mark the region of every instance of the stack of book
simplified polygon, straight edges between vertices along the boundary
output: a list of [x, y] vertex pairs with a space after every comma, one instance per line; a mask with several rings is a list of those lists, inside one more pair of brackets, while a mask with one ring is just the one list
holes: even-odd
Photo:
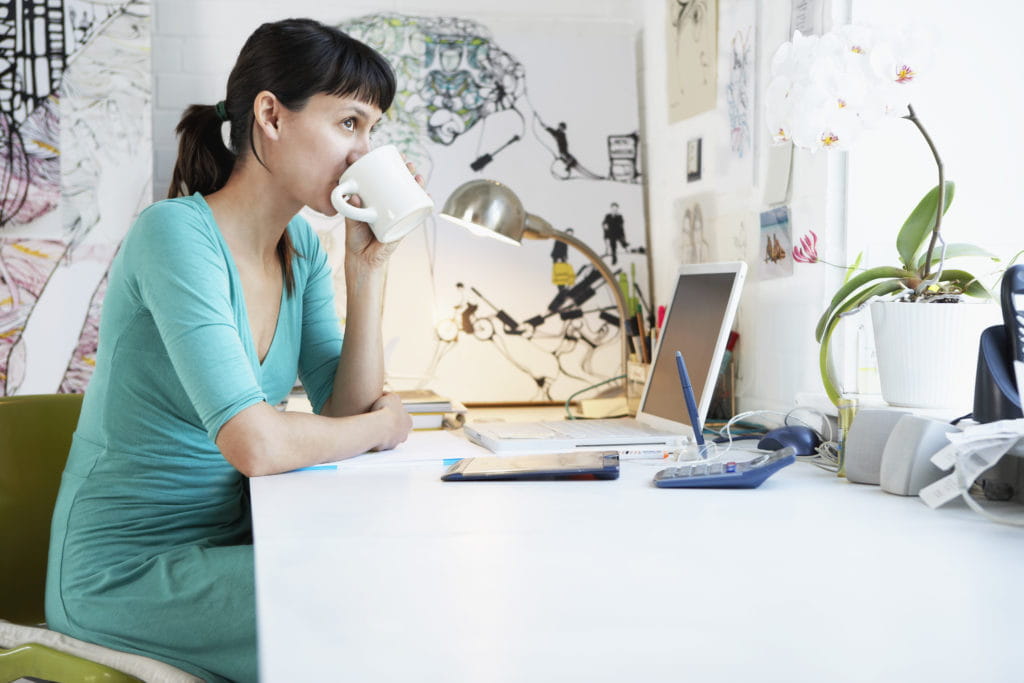
[[423, 430], [440, 429], [446, 426], [444, 422], [447, 418], [449, 427], [460, 427], [467, 409], [461, 403], [442, 396], [429, 389], [416, 389], [414, 390], [400, 390], [396, 392], [401, 398], [404, 406], [412, 419], [414, 430]]

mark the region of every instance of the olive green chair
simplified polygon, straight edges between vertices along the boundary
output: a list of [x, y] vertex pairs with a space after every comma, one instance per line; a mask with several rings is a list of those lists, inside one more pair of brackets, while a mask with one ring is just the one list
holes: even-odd
[[171, 683], [197, 683], [201, 680], [163, 662], [98, 646], [46, 629], [44, 610], [45, 582], [51, 515], [82, 402], [80, 394], [45, 395], [0, 397], [0, 683], [6, 683], [25, 677], [68, 683], [124, 683], [140, 681]]

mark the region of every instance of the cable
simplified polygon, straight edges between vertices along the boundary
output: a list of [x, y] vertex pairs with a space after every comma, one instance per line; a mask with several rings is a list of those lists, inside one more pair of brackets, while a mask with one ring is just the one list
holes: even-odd
[[790, 417], [794, 413], [801, 410], [811, 412], [820, 418], [822, 425], [827, 426], [828, 430], [828, 434], [827, 439], [821, 430], [817, 430], [806, 422], [797, 418], [792, 418], [801, 424], [815, 431], [825, 441], [834, 442], [836, 435], [831, 421], [826, 414], [817, 409], [806, 406], [799, 406], [792, 409], [786, 414], [785, 423], [787, 424]]
[[[771, 415], [782, 416], [784, 425], [789, 425], [791, 419], [815, 432], [823, 440], [813, 455], [797, 456], [797, 461], [806, 462], [831, 472], [837, 472], [839, 468], [839, 445], [835, 440], [835, 433], [831, 422], [824, 413], [816, 409], [808, 407], [798, 407], [786, 412], [767, 410], [754, 410], [742, 412], [734, 416], [719, 430], [719, 434], [726, 439], [728, 444], [724, 452], [731, 450], [733, 440], [738, 440], [733, 436], [731, 428], [733, 424], [743, 419], [757, 415]], [[812, 412], [821, 418], [822, 424], [828, 426], [828, 434], [827, 439], [822, 432], [798, 417], [794, 417], [793, 413], [803, 410]], [[746, 435], [742, 438], [752, 438]]]
[[1024, 519], [1013, 519], [993, 514], [980, 505], [970, 493], [970, 487], [966, 485], [962, 468], [957, 466], [955, 470], [957, 475], [957, 479], [961, 492], [961, 496], [969, 506], [976, 512], [982, 515], [992, 521], [1013, 526], [1024, 526]]
[[580, 394], [616, 381], [625, 379], [627, 375], [623, 374], [602, 381], [579, 390], [569, 396], [565, 402], [565, 408], [567, 419], [571, 420], [580, 419], [587, 419], [585, 418], [581, 418], [573, 414], [570, 409], [570, 406], [573, 399]]
[[799, 462], [806, 462], [830, 472], [838, 472], [839, 468], [839, 443], [832, 441], [823, 441], [818, 447], [815, 454], [795, 457]]

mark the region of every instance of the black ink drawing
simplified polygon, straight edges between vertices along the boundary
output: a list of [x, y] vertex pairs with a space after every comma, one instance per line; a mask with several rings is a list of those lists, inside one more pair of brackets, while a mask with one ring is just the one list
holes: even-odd
[[[524, 64], [495, 41], [488, 28], [477, 22], [453, 17], [425, 17], [396, 14], [375, 14], [340, 22], [340, 28], [380, 50], [394, 66], [399, 80], [395, 103], [380, 127], [374, 144], [391, 143], [402, 149], [428, 179], [434, 176], [435, 160], [442, 158], [438, 147], [467, 149], [468, 154], [459, 160], [471, 174], [492, 172], [515, 153], [536, 171], [559, 181], [622, 183], [633, 186], [615, 203], [633, 207], [632, 193], [641, 181], [638, 133], [594, 136], [591, 120], [577, 125], [570, 116], [557, 119], [544, 115], [530, 98]], [[584, 257], [558, 241], [541, 253], [550, 257], [550, 302], [536, 299], [545, 286], [501, 287], [493, 281], [458, 274], [459, 284], [440, 284], [431, 259], [428, 276], [434, 292], [435, 315], [432, 324], [436, 344], [426, 368], [411, 370], [426, 381], [477, 374], [481, 370], [462, 366], [465, 358], [498, 357], [505, 367], [529, 377], [533, 396], [517, 395], [517, 400], [553, 400], [567, 387], [590, 384], [608, 376], [606, 365], [618, 358], [619, 324], [612, 296], [602, 289], [604, 279], [588, 264], [578, 268], [573, 265]], [[610, 200], [576, 223], [579, 240], [604, 243], [605, 257], [620, 267], [626, 255], [645, 254], [642, 217], [609, 207]], [[432, 256], [429, 229], [425, 231], [428, 260]]]
[[[588, 383], [596, 373], [593, 364], [595, 352], [601, 345], [617, 341], [620, 323], [614, 305], [585, 307], [605, 283], [599, 272], [587, 265], [574, 274], [572, 285], [558, 286], [555, 294], [546, 309], [524, 319], [517, 319], [474, 286], [456, 285], [456, 302], [452, 307], [451, 317], [442, 319], [434, 330], [438, 342], [431, 365], [434, 369], [456, 343], [466, 337], [493, 345], [500, 355], [513, 367], [531, 378], [536, 391], [528, 400], [539, 401], [556, 400], [550, 391], [556, 380], [563, 376]], [[554, 364], [526, 362], [524, 358], [546, 356], [554, 359]], [[523, 347], [532, 347], [534, 354], [523, 354]], [[564, 266], [566, 261], [556, 261]]]
[[422, 133], [433, 143], [447, 146], [477, 128], [478, 140], [475, 158], [468, 163], [471, 170], [479, 173], [489, 166], [500, 154], [530, 133], [552, 153], [549, 171], [557, 179], [600, 179], [631, 183], [640, 183], [637, 133], [610, 136], [605, 160], [610, 172], [604, 176], [582, 163], [569, 149], [567, 122], [545, 123], [529, 101], [524, 67], [515, 57], [496, 45], [488, 30], [480, 23], [454, 17], [425, 17], [395, 14], [374, 14], [341, 23], [343, 29], [385, 53], [396, 67], [399, 83], [396, 105], [388, 115], [394, 117], [381, 128], [380, 138], [401, 146], [402, 141], [419, 151], [413, 158], [419, 168], [429, 170], [429, 156], [422, 144]]
[[668, 0], [668, 33], [667, 60], [669, 120], [675, 122], [714, 108], [717, 92], [717, 22], [718, 0]]

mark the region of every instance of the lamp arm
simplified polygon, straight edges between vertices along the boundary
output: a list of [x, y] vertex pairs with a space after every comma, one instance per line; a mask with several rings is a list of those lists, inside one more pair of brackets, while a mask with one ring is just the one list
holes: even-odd
[[621, 370], [622, 374], [626, 374], [629, 351], [626, 328], [627, 321], [629, 317], [626, 300], [613, 274], [601, 257], [582, 241], [572, 235], [554, 228], [549, 222], [533, 214], [527, 214], [525, 229], [522, 236], [531, 239], [553, 239], [564, 243], [573, 247], [584, 254], [598, 272], [603, 276], [609, 287], [615, 302], [620, 322]]

